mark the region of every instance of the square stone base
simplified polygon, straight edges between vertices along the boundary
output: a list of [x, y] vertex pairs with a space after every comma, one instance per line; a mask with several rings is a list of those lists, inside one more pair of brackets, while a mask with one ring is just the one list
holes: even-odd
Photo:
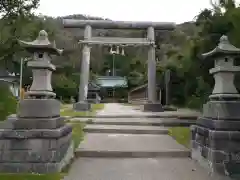
[[206, 118], [214, 119], [219, 120], [234, 120], [238, 121], [240, 118], [240, 113], [239, 109], [240, 105], [240, 101], [212, 101], [212, 100], [203, 105], [203, 117]]
[[200, 165], [204, 167], [212, 173], [215, 173], [219, 175], [225, 176], [229, 176], [231, 177], [240, 175], [240, 131], [222, 131], [212, 130], [206, 127], [199, 126], [194, 124], [191, 128], [192, 135], [191, 146], [191, 155], [192, 159], [198, 161]]
[[24, 99], [19, 102], [17, 116], [20, 118], [48, 118], [59, 117], [60, 115], [60, 108], [61, 104], [60, 101], [59, 101], [55, 99]]
[[60, 161], [52, 162], [0, 162], [0, 172], [5, 173], [33, 173], [44, 174], [60, 172], [68, 165], [72, 162], [71, 161], [74, 157], [74, 144], [72, 141], [70, 145], [68, 148], [65, 152]]
[[91, 110], [91, 104], [87, 102], [78, 102], [73, 105], [73, 109], [76, 111], [87, 111]]
[[35, 173], [51, 173], [60, 172], [70, 161], [73, 156], [72, 133], [72, 127], [69, 125], [64, 125], [60, 127], [55, 129], [0, 129], [0, 172], [9, 173], [26, 173], [30, 172]]
[[163, 112], [164, 111], [163, 107], [161, 103], [147, 103], [142, 106], [142, 110], [145, 112]]

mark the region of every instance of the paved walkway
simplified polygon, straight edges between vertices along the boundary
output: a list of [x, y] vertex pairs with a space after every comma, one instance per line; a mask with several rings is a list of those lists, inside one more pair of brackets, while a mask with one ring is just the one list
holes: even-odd
[[199, 116], [200, 113], [199, 112], [187, 109], [179, 109], [176, 111], [155, 112], [142, 112], [138, 106], [133, 106], [125, 105], [114, 103], [108, 103], [110, 104], [105, 104], [105, 108], [102, 110], [98, 112], [97, 116], [130, 116], [134, 117], [139, 116], [160, 116], [164, 117], [185, 116], [191, 116], [195, 117]]
[[[65, 177], [65, 180], [161, 180], [212, 180], [217, 179], [209, 174], [197, 164], [189, 158], [190, 152], [187, 148], [179, 144], [167, 134], [168, 130], [164, 127], [151, 126], [150, 124], [136, 124], [137, 120], [141, 120], [141, 118], [131, 118], [135, 120], [128, 119], [128, 124], [121, 124], [118, 118], [108, 118], [112, 121], [105, 121], [105, 125], [96, 123], [90, 124], [85, 127], [86, 134], [84, 140], [80, 145], [76, 152], [77, 158], [71, 167], [68, 176]], [[116, 104], [106, 104], [104, 110], [100, 111], [98, 115], [116, 115], [120, 116], [126, 114], [144, 114], [133, 107]], [[107, 122], [113, 122], [116, 121], [119, 123], [113, 124]], [[145, 121], [147, 121], [144, 116]]]

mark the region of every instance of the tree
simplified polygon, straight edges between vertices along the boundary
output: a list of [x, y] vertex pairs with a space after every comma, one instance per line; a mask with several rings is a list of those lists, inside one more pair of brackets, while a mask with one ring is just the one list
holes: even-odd
[[33, 14], [33, 10], [37, 8], [39, 4], [39, 0], [19, 0], [9, 1], [5, 0], [0, 2], [0, 16], [1, 14], [2, 18], [0, 21], [0, 63], [2, 66], [6, 66], [10, 71], [14, 71], [14, 67], [15, 63], [13, 62], [16, 56], [20, 56], [23, 53], [17, 41], [25, 32], [26, 35], [27, 31], [26, 26], [32, 22], [30, 21], [34, 18]]
[[0, 14], [2, 15], [3, 19], [11, 19], [16, 18], [19, 16], [25, 16], [23, 17], [31, 16], [32, 14], [32, 10], [36, 9], [38, 7], [39, 3], [40, 0], [16, 0], [12, 1], [4, 0], [0, 2]]
[[[229, 36], [231, 42], [238, 47], [240, 46], [240, 39], [238, 33], [240, 30], [240, 24], [239, 20], [240, 16], [240, 7], [237, 6], [234, 0], [219, 0], [218, 3], [212, 3], [212, 9], [206, 9], [201, 12], [196, 18], [197, 32], [196, 36], [191, 37], [190, 40], [186, 41], [184, 46], [182, 46], [178, 52], [174, 52], [173, 54], [169, 54], [174, 63], [171, 63], [171, 67], [174, 71], [175, 76], [174, 77], [175, 84], [173, 89], [178, 89], [178, 93], [174, 91], [172, 93], [172, 97], [178, 105], [186, 105], [195, 108], [201, 108], [202, 104], [207, 100], [210, 93], [213, 87], [214, 83], [213, 77], [209, 73], [209, 69], [213, 67], [213, 61], [208, 60], [204, 61], [200, 58], [199, 58], [202, 53], [208, 52], [214, 48], [215, 48], [218, 43], [221, 36], [225, 35]], [[181, 54], [181, 59], [176, 57]], [[240, 80], [240, 75], [236, 77]], [[239, 82], [236, 86], [240, 87]]]

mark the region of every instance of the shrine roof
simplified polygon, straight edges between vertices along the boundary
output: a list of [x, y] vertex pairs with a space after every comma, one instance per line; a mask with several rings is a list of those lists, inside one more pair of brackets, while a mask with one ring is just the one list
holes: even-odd
[[126, 77], [116, 76], [100, 76], [96, 78], [96, 84], [97, 84], [101, 87], [121, 87], [125, 88], [129, 86], [128, 85]]
[[88, 90], [93, 91], [95, 91], [98, 90], [96, 91], [100, 90], [101, 87], [95, 83], [93, 82], [89, 82], [88, 86]]
[[17, 77], [14, 73], [12, 74], [6, 70], [2, 68], [0, 68], [0, 81], [13, 82], [17, 80], [18, 80], [18, 75]]

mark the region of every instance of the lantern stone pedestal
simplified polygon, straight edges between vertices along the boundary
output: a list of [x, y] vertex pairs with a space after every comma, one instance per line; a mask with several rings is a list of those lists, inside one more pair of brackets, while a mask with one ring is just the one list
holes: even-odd
[[34, 54], [33, 61], [28, 62], [28, 66], [33, 70], [33, 80], [32, 85], [25, 98], [19, 102], [18, 112], [16, 116], [10, 116], [7, 121], [12, 123], [10, 128], [0, 128], [0, 172], [9, 173], [40, 173], [42, 174], [60, 172], [70, 161], [73, 156], [74, 149], [71, 137], [72, 135], [72, 127], [64, 123], [64, 118], [60, 116], [60, 102], [55, 99], [55, 93], [52, 92], [51, 81], [51, 73], [55, 70], [55, 66], [50, 63], [50, 54], [60, 55], [61, 51], [52, 46], [48, 40], [48, 35], [43, 29], [39, 34], [37, 40], [30, 42], [20, 41], [21, 45], [28, 51]]
[[91, 110], [91, 104], [87, 102], [83, 102], [85, 101], [81, 102], [78, 102], [74, 104], [73, 105], [73, 109], [76, 111], [87, 111]]
[[149, 102], [150, 103], [147, 103], [142, 106], [142, 110], [145, 112], [163, 112], [164, 110], [162, 105], [161, 102], [157, 102], [153, 103]]
[[240, 102], [240, 96], [237, 91], [234, 84], [234, 73], [240, 71], [240, 67], [234, 65], [234, 58], [240, 55], [240, 49], [237, 48], [230, 44], [227, 37], [223, 36], [220, 40], [219, 45], [212, 51], [202, 55], [205, 57], [211, 57], [215, 59], [215, 67], [210, 70], [210, 73], [215, 77], [215, 86], [211, 96], [209, 96], [209, 101], [203, 105], [203, 116], [198, 118], [196, 125], [191, 126], [192, 137], [191, 144], [192, 145], [191, 154], [192, 158], [198, 161], [202, 166], [207, 168], [211, 172], [225, 176], [235, 176], [240, 175]]

